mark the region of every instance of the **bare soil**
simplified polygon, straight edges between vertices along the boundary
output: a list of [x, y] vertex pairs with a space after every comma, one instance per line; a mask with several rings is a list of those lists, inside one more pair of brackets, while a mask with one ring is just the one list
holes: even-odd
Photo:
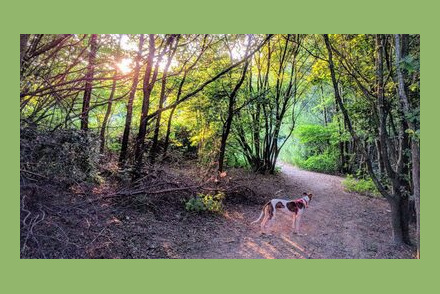
[[[115, 186], [104, 184], [98, 187], [91, 185], [79, 185], [66, 192], [34, 185], [23, 185], [21, 192], [21, 258], [160, 258], [225, 259], [353, 259], [414, 258], [415, 252], [413, 247], [393, 245], [389, 205], [384, 199], [376, 198], [345, 192], [341, 184], [341, 177], [300, 170], [288, 164], [282, 164], [280, 174], [272, 176], [257, 175], [238, 169], [229, 170], [225, 185], [230, 188], [223, 213], [217, 214], [187, 212], [184, 207], [184, 202], [195, 194], [195, 190], [177, 190], [172, 193], [138, 196], [134, 202], [132, 196], [104, 197], [114, 194]], [[269, 234], [262, 234], [258, 225], [249, 224], [259, 216], [263, 204], [272, 197], [290, 199], [299, 198], [303, 192], [312, 192], [314, 197], [303, 217], [301, 229], [305, 235], [294, 235], [290, 226], [291, 221], [279, 213], [277, 219], [269, 224]], [[184, 169], [175, 168], [158, 177], [163, 180], [166, 176], [173, 183], [193, 185], [197, 176]], [[157, 186], [159, 190], [168, 187]]]

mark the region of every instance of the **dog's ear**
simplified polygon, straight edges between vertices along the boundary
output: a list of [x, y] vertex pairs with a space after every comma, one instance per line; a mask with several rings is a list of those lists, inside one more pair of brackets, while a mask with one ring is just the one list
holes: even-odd
[[308, 196], [308, 193], [304, 192], [303, 191], [303, 196]]
[[307, 195], [309, 198], [311, 200], [313, 196], [312, 193], [308, 193], [308, 195]]

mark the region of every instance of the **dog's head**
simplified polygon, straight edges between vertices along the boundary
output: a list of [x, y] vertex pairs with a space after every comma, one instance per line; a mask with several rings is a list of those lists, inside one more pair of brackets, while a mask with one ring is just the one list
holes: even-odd
[[309, 198], [309, 202], [311, 202], [313, 196], [312, 193], [308, 193], [304, 192], [303, 195], [303, 197], [307, 196]]

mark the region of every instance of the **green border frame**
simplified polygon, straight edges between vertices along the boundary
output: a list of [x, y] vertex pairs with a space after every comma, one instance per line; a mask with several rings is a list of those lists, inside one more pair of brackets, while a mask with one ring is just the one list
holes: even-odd
[[[438, 261], [437, 242], [438, 220], [433, 213], [440, 203], [435, 192], [436, 162], [436, 130], [435, 113], [440, 104], [435, 98], [435, 77], [437, 79], [439, 38], [433, 24], [438, 16], [436, 7], [422, 2], [371, 0], [367, 2], [343, 1], [255, 1], [224, 0], [210, 3], [202, 0], [154, 2], [135, 2], [130, 0], [116, 3], [100, 1], [80, 0], [64, 3], [60, 1], [25, 1], [3, 4], [1, 53], [2, 63], [2, 80], [0, 125], [2, 132], [1, 190], [0, 221], [1, 226], [0, 289], [5, 293], [84, 293], [101, 292], [110, 293], [155, 292], [161, 293], [200, 292], [244, 292], [248, 293], [271, 292], [283, 290], [299, 293], [314, 293], [318, 291], [345, 293], [369, 291], [411, 293], [434, 285], [434, 268]], [[422, 175], [421, 260], [167, 260], [19, 260], [19, 111], [17, 95], [19, 90], [18, 46], [20, 33], [44, 33], [151, 33], [293, 33], [420, 33], [422, 41], [422, 111], [423, 141], [421, 145]]]

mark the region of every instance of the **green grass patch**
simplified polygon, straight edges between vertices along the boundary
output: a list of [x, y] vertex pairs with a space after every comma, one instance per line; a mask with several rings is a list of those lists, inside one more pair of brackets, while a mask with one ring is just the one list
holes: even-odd
[[346, 191], [351, 192], [356, 192], [360, 194], [365, 195], [376, 197], [382, 197], [381, 195], [374, 184], [371, 178], [363, 179], [357, 179], [352, 175], [348, 175], [344, 181], [342, 183]]

